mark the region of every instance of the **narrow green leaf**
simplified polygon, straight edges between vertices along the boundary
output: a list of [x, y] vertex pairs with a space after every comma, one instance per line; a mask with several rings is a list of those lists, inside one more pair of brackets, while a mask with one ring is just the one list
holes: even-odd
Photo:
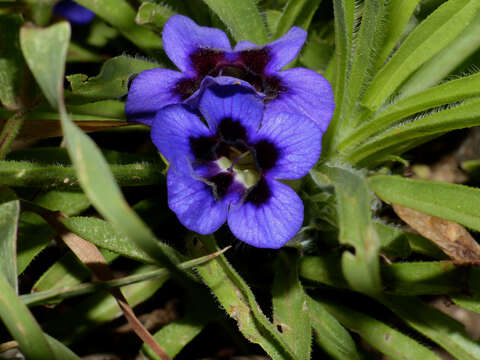
[[[165, 281], [170, 277], [170, 270], [163, 268], [155, 268], [157, 269], [137, 274], [102, 282], [86, 283], [68, 287], [56, 287], [52, 289], [21, 296], [23, 303], [29, 306], [34, 306], [54, 301], [54, 302], [72, 297], [114, 288], [127, 286], [133, 284], [154, 279], [159, 279]], [[213, 256], [207, 255], [202, 257], [190, 260], [177, 265], [182, 269], [189, 269], [195, 267], [211, 260]]]
[[94, 12], [105, 21], [116, 28], [128, 39], [144, 51], [151, 52], [156, 51], [162, 48], [162, 40], [158, 35], [146, 28], [135, 23], [135, 18], [136, 14], [134, 10], [126, 0], [103, 0], [99, 2], [96, 0], [76, 0], [76, 2], [83, 6], [88, 8]]
[[363, 101], [364, 105], [372, 111], [376, 111], [410, 75], [422, 65], [450, 43], [466, 28], [480, 7], [480, 2], [477, 0], [472, 1], [468, 0], [450, 0], [441, 5], [436, 11], [419, 25], [407, 38], [385, 66], [378, 72], [365, 94]]
[[405, 233], [399, 229], [395, 227], [384, 224], [377, 221], [374, 221], [375, 228], [381, 245], [381, 252], [386, 255], [391, 259], [399, 258], [406, 259], [411, 255], [412, 251], [407, 237]]
[[[355, 13], [355, 0], [333, 0], [335, 32], [335, 56], [334, 60], [335, 70], [335, 78], [332, 82], [334, 85], [334, 96], [337, 104], [344, 104], [345, 91], [348, 81], [348, 74], [351, 66], [352, 56], [352, 49]], [[339, 126], [344, 120], [341, 116], [341, 107], [337, 106], [334, 113], [328, 128], [322, 139], [322, 157], [327, 157], [334, 150], [338, 136]]]
[[387, 154], [392, 155], [398, 155], [414, 147], [450, 131], [460, 129], [467, 128], [480, 125], [480, 99], [473, 99], [458, 106], [422, 117], [416, 120], [404, 124], [400, 124], [389, 129], [363, 144], [347, 157], [348, 161], [355, 164], [367, 164], [378, 159], [383, 155]]
[[[18, 292], [16, 251], [17, 247], [17, 233], [20, 214], [20, 204], [19, 199], [0, 203], [0, 273], [3, 275], [15, 292]], [[0, 190], [0, 192], [9, 191], [5, 188]]]
[[108, 222], [97, 218], [89, 217], [71, 217], [63, 220], [63, 223], [68, 229], [82, 238], [102, 248], [104, 248], [121, 255], [146, 263], [156, 263], [156, 260], [148, 253], [142, 250], [136, 243], [131, 241], [129, 237], [123, 233], [116, 230], [114, 226]]
[[[123, 314], [114, 297], [107, 292], [100, 292], [91, 296], [70, 309], [57, 318], [50, 318], [46, 325], [47, 332], [67, 344], [72, 342], [100, 325], [118, 318]], [[150, 298], [162, 287], [166, 280], [165, 278], [160, 278], [129, 285], [121, 289], [130, 306], [134, 307]], [[152, 271], [158, 269], [158, 266], [148, 265], [144, 265], [135, 270], [132, 275], [140, 274]]]
[[[412, 327], [432, 340], [451, 354], [456, 360], [471, 360], [478, 359], [480, 355], [480, 346], [477, 342], [470, 339], [466, 333], [463, 325], [440, 311], [423, 303], [422, 301], [416, 298], [388, 297], [384, 297], [379, 300], [387, 306], [398, 316]], [[423, 357], [407, 357], [406, 359], [419, 358]], [[408, 349], [408, 347], [402, 347], [402, 349]]]
[[[32, 288], [31, 292], [34, 293], [46, 292], [55, 289], [61, 288], [68, 289], [80, 284], [92, 276], [91, 272], [72, 252], [68, 252], [45, 271]], [[120, 255], [101, 248], [100, 250], [107, 263], [110, 263]], [[54, 301], [49, 299], [48, 304], [51, 305], [60, 303], [62, 299], [57, 299]]]
[[[274, 360], [281, 359], [296, 359], [295, 355], [271, 323], [262, 312], [256, 301], [252, 292], [245, 282], [231, 266], [223, 255], [221, 255], [208, 263], [197, 267], [197, 271], [204, 282], [210, 289], [228, 314], [236, 321], [240, 331], [246, 338], [252, 342], [260, 345]], [[196, 238], [193, 239], [194, 245], [189, 244], [195, 256], [205, 255], [205, 253], [218, 251], [218, 247], [215, 242], [213, 236], [201, 236], [202, 244], [195, 244]]]
[[283, 35], [293, 26], [297, 26], [301, 27], [305, 30], [308, 30], [308, 28], [315, 12], [320, 4], [322, 0], [289, 0], [286, 7], [283, 11], [280, 19], [276, 28], [275, 36], [273, 37], [277, 38]]
[[62, 358], [55, 355], [48, 343], [41, 329], [36, 321], [25, 305], [20, 300], [2, 272], [0, 272], [0, 317], [3, 323], [13, 337], [19, 344], [20, 349], [26, 358], [34, 360], [53, 359], [61, 360]]
[[34, 202], [38, 205], [49, 210], [54, 211], [60, 211], [67, 216], [71, 216], [79, 214], [86, 210], [90, 207], [90, 203], [85, 195], [81, 192], [77, 191], [72, 191], [52, 190], [45, 193], [40, 194], [35, 198]]
[[276, 31], [279, 22], [281, 17], [282, 17], [282, 12], [283, 11], [270, 9], [265, 11], [265, 17], [267, 28], [269, 32], [269, 33], [274, 34]]
[[359, 102], [361, 96], [373, 77], [376, 54], [383, 38], [387, 9], [384, 0], [366, 0], [364, 3], [361, 25], [355, 41], [355, 50], [349, 75], [345, 98], [343, 103], [336, 105], [341, 107], [342, 114], [340, 115], [342, 119], [341, 128], [348, 131], [356, 125], [362, 113]]
[[67, 347], [62, 343], [47, 334], [44, 334], [44, 335], [48, 342], [50, 347], [54, 353], [56, 357], [56, 359], [67, 360], [80, 360], [80, 358], [75, 354]]
[[[0, 161], [0, 183], [11, 186], [24, 187], [39, 187], [49, 189], [78, 189], [79, 185], [79, 179], [75, 168], [70, 166], [46, 165], [23, 161]], [[164, 179], [164, 165], [160, 163], [155, 164], [149, 163], [135, 163], [126, 165], [110, 165], [112, 175], [120, 186], [141, 186], [161, 183]]]
[[337, 319], [330, 314], [321, 303], [308, 297], [308, 309], [315, 336], [316, 343], [335, 360], [360, 360], [360, 357], [358, 353], [354, 341], [346, 329], [339, 323]]
[[23, 26], [20, 32], [20, 41], [22, 52], [29, 67], [45, 96], [54, 109], [58, 108], [59, 102], [59, 96], [63, 90], [63, 72], [70, 35], [70, 25], [66, 22], [60, 22], [45, 29]]
[[157, 29], [162, 29], [168, 19], [176, 13], [171, 8], [166, 5], [158, 4], [150, 2], [143, 2], [140, 6], [136, 15], [135, 20], [137, 24], [142, 25], [150, 25]]
[[368, 183], [373, 190], [382, 200], [400, 205], [434, 216], [448, 220], [453, 221], [480, 232], [480, 189], [448, 183], [416, 180], [403, 178], [399, 176], [395, 176], [377, 175], [369, 178]]
[[299, 60], [300, 64], [306, 67], [319, 72], [325, 74], [328, 65], [331, 59], [334, 52], [334, 46], [332, 41], [328, 39], [324, 39], [318, 36], [310, 36], [306, 44], [305, 44]]
[[281, 334], [285, 341], [290, 347], [298, 360], [304, 359], [308, 360], [311, 356], [311, 326], [308, 314], [308, 309], [307, 298], [299, 281], [298, 272], [298, 254], [294, 253], [288, 253], [281, 251], [278, 256], [275, 266], [275, 277], [272, 290], [273, 300], [273, 315], [274, 325], [281, 330]]
[[321, 305], [348, 329], [357, 333], [364, 340], [372, 346], [393, 360], [409, 360], [413, 359], [432, 360], [440, 360], [432, 351], [398, 331], [383, 323], [373, 318], [338, 304], [329, 301], [319, 300], [314, 300], [320, 302]]
[[40, 252], [47, 247], [55, 236], [55, 232], [39, 215], [28, 212], [22, 212], [19, 223], [18, 230], [17, 268], [18, 274], [22, 274], [27, 267]]
[[427, 62], [411, 76], [399, 90], [399, 98], [410, 96], [439, 83], [463, 63], [480, 48], [480, 41], [478, 34], [480, 31], [480, 12], [477, 12], [471, 22], [456, 39]]
[[20, 87], [24, 65], [24, 61], [19, 46], [19, 30], [23, 22], [21, 14], [5, 14], [0, 16], [0, 44], [2, 44], [2, 48], [0, 51], [0, 101], [6, 109], [15, 110], [21, 108], [20, 93]]
[[[355, 247], [355, 255], [349, 252], [344, 253], [342, 259], [342, 266], [343, 272], [350, 286], [358, 291], [370, 294], [374, 294], [381, 291], [378, 253], [380, 245], [376, 231], [371, 218], [370, 204], [372, 200], [372, 196], [365, 180], [360, 174], [343, 168], [326, 165], [320, 169], [330, 180], [336, 191], [340, 231], [339, 240], [342, 244], [347, 244]], [[315, 179], [315, 172], [311, 173]]]
[[71, 42], [69, 45], [67, 55], [67, 62], [72, 63], [80, 62], [83, 63], [91, 62], [92, 63], [101, 62], [105, 59], [103, 57], [85, 48], [78, 44]]
[[348, 137], [338, 146], [338, 150], [344, 152], [371, 138], [371, 137], [392, 126], [404, 119], [417, 113], [433, 108], [470, 98], [475, 97], [480, 95], [480, 74], [475, 74], [459, 79], [450, 81], [406, 98], [395, 103], [388, 107], [355, 131], [352, 135]]
[[412, 15], [420, 0], [392, 0], [389, 5], [387, 22], [386, 31], [384, 42], [382, 47], [378, 54], [376, 67], [379, 68], [383, 65], [400, 39]]
[[104, 63], [98, 75], [90, 78], [86, 75], [82, 74], [77, 74], [66, 76], [72, 89], [72, 94], [83, 98], [90, 101], [94, 100], [115, 99], [127, 94], [128, 90], [127, 86], [130, 77], [135, 74], [142, 72], [142, 71], [160, 67], [160, 64], [134, 58], [129, 56], [121, 55], [108, 60]]
[[219, 17], [228, 27], [236, 41], [248, 40], [257, 44], [261, 45], [268, 42], [268, 36], [265, 25], [259, 11], [257, 4], [257, 0], [231, 0], [227, 1], [221, 0], [203, 0]]

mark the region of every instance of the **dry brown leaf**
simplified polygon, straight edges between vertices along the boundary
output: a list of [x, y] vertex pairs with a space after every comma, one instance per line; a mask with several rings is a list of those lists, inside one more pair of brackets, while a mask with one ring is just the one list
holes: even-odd
[[425, 214], [396, 204], [392, 204], [395, 212], [400, 218], [420, 234], [434, 243], [452, 259], [455, 264], [471, 264], [480, 265], [480, 246], [464, 227], [456, 223]]

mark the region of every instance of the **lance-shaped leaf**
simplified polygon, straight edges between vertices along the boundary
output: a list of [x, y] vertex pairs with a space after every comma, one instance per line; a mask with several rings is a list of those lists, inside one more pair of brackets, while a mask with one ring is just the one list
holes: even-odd
[[306, 30], [308, 30], [308, 28], [315, 12], [320, 4], [322, 0], [289, 0], [285, 8], [282, 12], [276, 27], [275, 38], [277, 38], [283, 35], [293, 26], [297, 26], [301, 27]]
[[275, 278], [272, 291], [273, 299], [273, 315], [274, 325], [281, 330], [282, 336], [292, 349], [298, 360], [304, 359], [307, 360], [311, 358], [311, 329], [310, 320], [308, 314], [308, 307], [307, 298], [298, 277], [298, 254], [294, 253], [288, 253], [282, 251], [278, 255], [275, 265]]
[[227, 1], [221, 0], [203, 0], [218, 16], [228, 27], [234, 38], [238, 41], [248, 40], [257, 44], [261, 45], [268, 42], [268, 36], [265, 25], [263, 21], [257, 6], [257, 1], [253, 0], [231, 0]]
[[402, 333], [375, 319], [362, 313], [350, 309], [344, 306], [327, 301], [321, 300], [317, 300], [341, 323], [350, 330], [359, 334], [362, 339], [381, 352], [394, 360], [420, 359], [431, 360], [439, 360], [439, 358], [431, 351]]
[[[324, 165], [320, 170], [331, 182], [336, 191], [340, 231], [339, 240], [342, 244], [347, 244], [355, 247], [355, 254], [344, 252], [342, 259], [342, 267], [345, 277], [352, 288], [362, 292], [372, 294], [380, 292], [381, 284], [380, 278], [378, 253], [380, 245], [374, 225], [371, 218], [370, 204], [372, 200], [372, 196], [365, 180], [362, 176], [354, 171], [328, 165]], [[314, 179], [316, 172], [311, 172]]]
[[0, 15], [0, 44], [2, 44], [2, 48], [0, 51], [0, 101], [6, 109], [15, 110], [21, 106], [20, 102], [20, 86], [24, 69], [24, 61], [19, 46], [19, 31], [23, 21], [22, 16], [18, 14]]
[[[210, 289], [228, 314], [236, 321], [240, 331], [248, 340], [261, 346], [269, 356], [275, 360], [280, 359], [296, 359], [295, 355], [280, 334], [262, 312], [250, 288], [228, 262], [225, 256], [221, 255], [207, 264], [197, 267], [198, 273], [204, 282]], [[196, 256], [201, 256], [213, 251], [214, 252], [219, 250], [213, 236], [201, 236], [201, 244], [195, 236], [189, 245], [192, 253]]]
[[369, 178], [368, 183], [373, 190], [382, 200], [404, 206], [421, 212], [427, 214], [458, 223], [480, 232], [480, 190], [478, 189], [460, 185], [438, 182], [415, 180], [403, 178], [399, 176], [395, 176], [378, 175]]
[[16, 254], [17, 242], [17, 233], [20, 214], [20, 201], [15, 199], [15, 195], [9, 188], [0, 188], [0, 272], [9, 283], [16, 293], [18, 292], [17, 271], [17, 258]]
[[373, 111], [376, 111], [410, 75], [422, 65], [454, 40], [468, 25], [480, 7], [480, 1], [476, 0], [450, 0], [441, 5], [437, 10], [423, 21], [407, 38], [385, 66], [378, 72], [365, 94], [363, 101], [364, 105]]

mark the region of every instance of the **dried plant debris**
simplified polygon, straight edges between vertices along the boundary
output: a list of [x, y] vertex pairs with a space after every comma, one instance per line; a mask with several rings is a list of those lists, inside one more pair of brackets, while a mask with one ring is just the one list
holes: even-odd
[[459, 224], [422, 213], [399, 205], [393, 204], [393, 209], [398, 216], [420, 234], [434, 243], [443, 251], [457, 264], [471, 264], [480, 265], [480, 246], [465, 228]]

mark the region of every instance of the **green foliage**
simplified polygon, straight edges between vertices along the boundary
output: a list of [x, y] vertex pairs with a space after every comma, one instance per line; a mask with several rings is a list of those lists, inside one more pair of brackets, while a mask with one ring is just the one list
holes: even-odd
[[[52, 15], [54, 0], [5, 2], [0, 8], [0, 150], [0, 320], [26, 359], [79, 359], [68, 347], [78, 349], [81, 357], [88, 356], [78, 341], [92, 332], [96, 335], [85, 340], [93, 347], [107, 344], [109, 332], [120, 324], [121, 310], [109, 290], [118, 288], [137, 311], [149, 311], [175, 298], [180, 305], [165, 325], [151, 329], [155, 339], [171, 358], [188, 356], [196, 350], [195, 337], [207, 338], [219, 328], [243, 354], [263, 351], [273, 359], [308, 359], [320, 349], [327, 359], [356, 360], [384, 356], [393, 359], [437, 359], [440, 347], [456, 359], [480, 360], [480, 345], [469, 337], [462, 324], [425, 301], [447, 296], [457, 307], [480, 314], [480, 272], [476, 266], [459, 266], [427, 239], [414, 233], [389, 210], [389, 204], [399, 205], [480, 231], [479, 153], [462, 162], [470, 186], [411, 179], [399, 176], [408, 164], [403, 155], [416, 166], [418, 146], [449, 132], [480, 125], [480, 75], [474, 72], [480, 65], [480, 0], [333, 0], [334, 18], [329, 17], [327, 1], [315, 0], [169, 0], [162, 1], [76, 0], [96, 13], [94, 23], [78, 29]], [[262, 45], [276, 39], [296, 25], [308, 30], [308, 39], [299, 57], [288, 66], [304, 66], [331, 79], [336, 101], [335, 113], [323, 140], [322, 159], [304, 180], [289, 182], [305, 203], [305, 220], [301, 231], [285, 248], [275, 252], [239, 248], [216, 257], [210, 255], [233, 240], [226, 228], [206, 237], [188, 232], [172, 217], [165, 188], [167, 167], [151, 144], [148, 127], [126, 123], [124, 107], [130, 81], [140, 72], [155, 68], [173, 68], [162, 50], [161, 31], [167, 20], [176, 13], [189, 16], [201, 25], [225, 29], [234, 42], [246, 40]], [[113, 281], [96, 281], [90, 269], [57, 239], [64, 235], [78, 236], [98, 247], [107, 264], [119, 274]], [[134, 340], [124, 357], [161, 359], [146, 345]]]

